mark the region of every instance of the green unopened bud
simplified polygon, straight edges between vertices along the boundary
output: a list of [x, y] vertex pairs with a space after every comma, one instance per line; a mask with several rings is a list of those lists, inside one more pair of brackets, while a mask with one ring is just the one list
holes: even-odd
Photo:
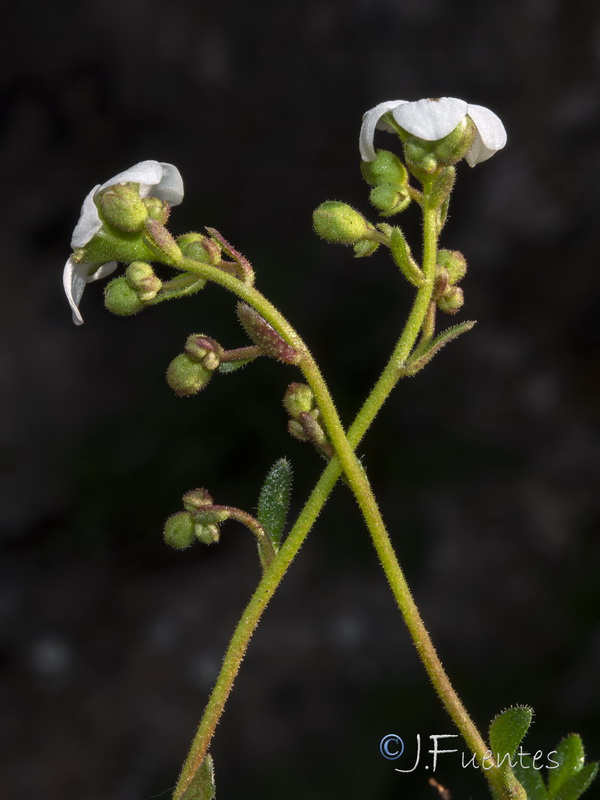
[[356, 258], [366, 257], [371, 255], [377, 250], [380, 245], [380, 243], [376, 241], [364, 239], [356, 243], [353, 247], [354, 252]]
[[303, 425], [299, 421], [295, 419], [291, 419], [288, 423], [288, 432], [296, 439], [304, 442], [308, 441], [308, 437], [305, 431]]
[[313, 213], [313, 223], [315, 231], [319, 236], [327, 241], [347, 245], [353, 245], [368, 235], [374, 229], [360, 213], [347, 204], [337, 201], [325, 201]]
[[457, 283], [466, 275], [467, 269], [467, 264], [464, 255], [459, 251], [440, 249], [437, 256], [438, 267], [445, 269], [448, 274], [448, 278], [449, 284], [453, 285]]
[[438, 307], [444, 312], [452, 314], [457, 313], [464, 303], [464, 297], [462, 289], [457, 286], [449, 286], [445, 293], [437, 302]]
[[202, 334], [192, 334], [187, 338], [184, 350], [191, 360], [202, 363], [205, 368], [213, 372], [219, 365], [224, 352], [223, 347], [215, 340]]
[[195, 529], [194, 522], [190, 514], [185, 511], [181, 511], [172, 515], [166, 520], [163, 533], [165, 543], [171, 547], [178, 549], [185, 549], [195, 542]]
[[193, 232], [179, 236], [176, 240], [182, 252], [186, 257], [203, 262], [207, 262], [216, 266], [221, 262], [222, 251], [220, 245], [213, 239], [198, 233]]
[[203, 488], [196, 488], [185, 493], [182, 499], [184, 508], [191, 513], [193, 513], [206, 507], [213, 505], [213, 499], [209, 492]]
[[405, 166], [396, 155], [391, 152], [383, 150], [376, 150], [376, 161], [368, 162], [362, 162], [361, 169], [363, 176], [369, 185], [373, 186], [377, 186], [381, 184], [390, 184], [398, 188], [404, 186], [408, 183], [408, 173]]
[[302, 413], [307, 413], [315, 408], [315, 398], [312, 389], [306, 384], [294, 382], [287, 389], [283, 399], [283, 406], [292, 418], [297, 418]]
[[99, 197], [98, 202], [100, 212], [107, 224], [116, 229], [128, 233], [141, 232], [148, 216], [148, 211], [139, 193], [139, 185], [126, 183], [114, 185], [105, 190]]
[[148, 217], [156, 221], [161, 225], [165, 225], [168, 220], [170, 213], [170, 204], [155, 197], [148, 197], [143, 199], [143, 201], [148, 213]]
[[435, 173], [439, 168], [438, 160], [432, 150], [436, 142], [428, 142], [409, 135], [404, 142], [404, 152], [407, 165], [412, 173], [420, 180]]
[[476, 126], [470, 118], [466, 115], [456, 128], [447, 136], [432, 143], [434, 147], [433, 151], [439, 163], [444, 166], [450, 166], [455, 164], [466, 156], [467, 152], [471, 149], [476, 133]]
[[390, 216], [401, 212], [410, 204], [410, 197], [404, 189], [400, 189], [390, 184], [380, 184], [371, 190], [369, 197], [370, 201], [380, 212], [384, 216]]
[[151, 300], [155, 297], [162, 287], [162, 282], [156, 275], [151, 265], [145, 262], [136, 261], [131, 263], [128, 267], [125, 274], [126, 279], [130, 286], [136, 293], [141, 301], [146, 302]]
[[209, 545], [219, 542], [219, 527], [215, 524], [202, 525], [198, 522], [195, 526], [195, 536], [201, 543]]
[[125, 277], [118, 277], [111, 281], [106, 287], [104, 293], [104, 303], [107, 310], [114, 314], [122, 316], [127, 316], [135, 314], [142, 310], [144, 306], [137, 293], [129, 284]]
[[209, 370], [201, 363], [194, 361], [186, 354], [182, 353], [173, 360], [167, 369], [166, 378], [168, 384], [178, 396], [190, 396], [196, 394], [206, 386], [212, 377], [213, 371]]
[[142, 237], [144, 242], [156, 255], [164, 257], [175, 264], [179, 264], [182, 259], [182, 254], [175, 240], [166, 228], [154, 219], [147, 219], [145, 225], [145, 230]]

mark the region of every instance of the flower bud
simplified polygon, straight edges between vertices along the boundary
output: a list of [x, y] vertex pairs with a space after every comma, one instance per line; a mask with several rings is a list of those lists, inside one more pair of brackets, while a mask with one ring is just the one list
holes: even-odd
[[313, 213], [313, 223], [315, 231], [319, 236], [327, 241], [348, 245], [353, 245], [368, 235], [373, 229], [364, 217], [357, 211], [347, 204], [337, 201], [325, 201]]
[[203, 364], [192, 360], [187, 354], [182, 353], [173, 360], [167, 369], [166, 378], [168, 384], [178, 396], [190, 396], [196, 394], [206, 386], [212, 377], [213, 371], [206, 368]]
[[464, 297], [462, 289], [456, 286], [449, 286], [445, 293], [437, 302], [438, 307], [443, 311], [452, 314], [457, 313], [464, 303]]
[[112, 186], [99, 195], [97, 200], [100, 211], [107, 224], [121, 232], [132, 233], [141, 231], [148, 216], [148, 212], [139, 194], [139, 185], [126, 183]]
[[299, 421], [295, 419], [291, 419], [288, 423], [288, 430], [289, 434], [298, 440], [305, 442], [308, 441], [308, 437], [305, 431], [303, 425]]
[[156, 197], [147, 197], [142, 200], [148, 212], [148, 217], [154, 220], [160, 224], [165, 225], [169, 218], [171, 209], [169, 203], [166, 202]]
[[390, 216], [401, 212], [410, 204], [410, 197], [405, 190], [399, 189], [391, 184], [380, 184], [372, 189], [369, 196], [370, 201], [380, 212], [383, 216]]
[[190, 514], [185, 511], [181, 511], [170, 516], [166, 521], [164, 527], [163, 535], [165, 543], [170, 546], [177, 549], [185, 549], [193, 544], [195, 537], [194, 522]]
[[215, 524], [204, 525], [197, 522], [194, 529], [196, 538], [202, 543], [208, 545], [216, 543], [219, 541], [219, 527]]
[[437, 261], [438, 267], [447, 270], [449, 284], [453, 285], [459, 282], [465, 275], [467, 271], [467, 264], [464, 255], [459, 251], [440, 249], [438, 252]]
[[135, 314], [142, 310], [144, 306], [137, 293], [129, 284], [125, 277], [118, 277], [110, 282], [105, 288], [104, 297], [104, 303], [107, 310], [114, 314], [122, 316], [127, 316]]
[[148, 302], [155, 297], [162, 287], [162, 282], [156, 275], [151, 265], [145, 262], [137, 261], [131, 263], [128, 267], [125, 274], [126, 279], [129, 285], [136, 293], [139, 299], [144, 302]]
[[213, 498], [203, 487], [186, 492], [182, 498], [184, 507], [188, 512], [193, 513], [206, 507], [213, 505]]
[[221, 345], [213, 339], [202, 334], [192, 334], [188, 338], [184, 347], [185, 354], [192, 360], [203, 364], [205, 368], [211, 371], [215, 370], [219, 365], [224, 351]]
[[294, 382], [290, 384], [284, 396], [283, 401], [284, 407], [291, 417], [295, 419], [302, 413], [308, 413], [315, 408], [315, 398], [312, 389], [306, 384]]
[[215, 240], [201, 234], [193, 232], [179, 236], [176, 240], [182, 252], [186, 257], [203, 262], [208, 262], [213, 265], [218, 265], [221, 261], [221, 248]]
[[423, 180], [423, 178], [433, 174], [439, 169], [439, 165], [434, 153], [432, 151], [435, 142], [427, 142], [410, 135], [404, 142], [404, 152], [406, 161], [410, 170], [419, 180]]
[[376, 241], [364, 239], [356, 243], [353, 247], [354, 253], [356, 258], [366, 257], [371, 255], [377, 250], [380, 245], [380, 243]]
[[466, 156], [473, 144], [477, 130], [472, 120], [466, 115], [452, 132], [446, 136], [434, 142], [434, 147], [433, 151], [439, 163], [444, 166], [450, 166], [455, 164]]
[[383, 184], [390, 184], [398, 188], [407, 185], [408, 181], [408, 174], [405, 167], [397, 156], [391, 152], [383, 150], [377, 150], [375, 161], [367, 162], [363, 161], [361, 165], [361, 169], [363, 176], [369, 185], [376, 186]]

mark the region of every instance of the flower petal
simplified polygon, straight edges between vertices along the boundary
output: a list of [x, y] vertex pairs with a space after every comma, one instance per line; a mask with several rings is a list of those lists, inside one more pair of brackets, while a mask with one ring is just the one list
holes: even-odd
[[93, 281], [106, 276], [113, 272], [117, 267], [117, 262], [109, 262], [103, 265], [99, 266], [95, 264], [75, 262], [71, 256], [66, 262], [63, 273], [63, 287], [72, 311], [73, 321], [77, 326], [83, 324], [83, 320], [78, 307], [82, 297], [86, 284]]
[[467, 113], [468, 106], [466, 102], [456, 98], [443, 97], [434, 99], [424, 99], [399, 106], [392, 112], [395, 120], [400, 126], [409, 133], [425, 141], [436, 141], [443, 138], [449, 134], [456, 128]]
[[161, 179], [157, 186], [150, 192], [150, 196], [152, 196], [169, 203], [172, 206], [180, 204], [183, 200], [184, 192], [183, 179], [178, 169], [173, 164], [161, 162], [160, 166], [163, 168], [163, 174]]
[[503, 124], [497, 115], [486, 107], [469, 104], [467, 113], [477, 128], [477, 133], [472, 146], [466, 156], [466, 160], [471, 167], [491, 157], [496, 151], [501, 149], [506, 145], [507, 135]]
[[148, 195], [148, 187], [159, 184], [163, 176], [163, 169], [160, 163], [152, 159], [141, 162], [126, 170], [118, 174], [104, 183], [99, 188], [99, 192], [113, 185], [124, 183], [139, 183], [146, 187], [145, 194], [141, 190], [139, 194], [143, 197]]
[[83, 203], [79, 219], [72, 234], [71, 245], [73, 249], [84, 247], [102, 227], [102, 223], [99, 216], [97, 208], [94, 202], [94, 195], [101, 186], [97, 184], [89, 193], [86, 197]]
[[[363, 120], [360, 133], [359, 144], [362, 161], [370, 162], [375, 160], [376, 155], [373, 143], [375, 131], [377, 127], [383, 127], [385, 123], [378, 122], [384, 114], [407, 102], [402, 100], [389, 101], [382, 102], [366, 112], [363, 116]], [[385, 129], [390, 130], [389, 126], [385, 125]]]

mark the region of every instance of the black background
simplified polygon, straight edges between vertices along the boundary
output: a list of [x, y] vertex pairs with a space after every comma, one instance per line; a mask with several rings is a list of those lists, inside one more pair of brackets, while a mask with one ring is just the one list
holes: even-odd
[[[313, 236], [310, 211], [324, 199], [342, 199], [371, 214], [359, 168], [357, 137], [363, 112], [384, 99], [449, 95], [490, 106], [509, 130], [507, 149], [473, 171], [462, 165], [443, 245], [463, 250], [470, 265], [463, 318], [480, 320], [474, 331], [447, 349], [426, 372], [398, 387], [361, 449], [396, 548], [447, 669], [480, 726], [512, 702], [530, 703], [537, 711], [529, 749], [548, 751], [571, 729], [584, 733], [592, 757], [598, 757], [600, 630], [598, 619], [598, 235], [600, 16], [595, 2], [536, 0], [516, 3], [368, 0], [246, 4], [120, 0], [86, 5], [62, 0], [51, 4], [19, 3], [6, 27], [2, 73], [2, 374], [0, 632], [2, 786], [11, 800], [133, 800], [169, 796], [231, 631], [260, 574], [250, 536], [231, 523], [218, 546], [174, 553], [161, 544], [162, 519], [179, 508], [182, 492], [202, 484], [220, 501], [253, 510], [263, 475], [275, 459], [287, 453], [295, 468], [293, 511], [297, 512], [323, 466], [306, 446], [287, 438], [280, 399], [295, 370], [266, 362], [214, 381], [201, 396], [183, 401], [170, 394], [162, 375], [190, 332], [211, 334], [229, 348], [245, 343], [229, 296], [214, 286], [194, 298], [120, 320], [103, 311], [101, 284], [88, 287], [81, 307], [87, 324], [75, 329], [61, 288], [61, 273], [82, 199], [93, 185], [146, 157], [176, 163], [184, 176], [187, 197], [170, 219], [173, 233], [214, 225], [254, 262], [260, 287], [302, 332], [325, 372], [347, 425], [386, 361], [409, 307], [410, 293], [383, 253], [362, 260]], [[267, 613], [254, 640], [213, 745], [219, 798], [434, 798], [424, 766], [404, 777], [377, 753], [382, 734], [397, 732], [412, 748], [416, 734], [454, 733], [420, 667], [348, 490], [339, 486]], [[485, 784], [454, 755], [444, 757], [437, 777], [458, 799], [486, 797]], [[416, 212], [408, 210], [406, 228], [416, 243], [419, 232]], [[379, 145], [393, 147], [393, 138], [381, 132]]]

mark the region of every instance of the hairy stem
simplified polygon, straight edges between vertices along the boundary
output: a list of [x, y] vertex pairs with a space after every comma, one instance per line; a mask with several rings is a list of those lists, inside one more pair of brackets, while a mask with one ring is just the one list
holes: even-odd
[[[179, 266], [203, 278], [219, 283], [256, 309], [278, 332], [285, 340], [302, 354], [299, 366], [314, 393], [335, 453], [312, 493], [273, 563], [266, 570], [235, 631], [225, 657], [222, 669], [207, 705], [174, 793], [174, 800], [181, 798], [202, 762], [256, 625], [343, 471], [360, 507], [391, 589], [421, 659], [438, 695], [478, 761], [482, 762], [488, 748], [447, 677], [414, 601], [392, 546], [370, 485], [354, 450], [403, 373], [403, 367], [421, 331], [431, 300], [435, 278], [437, 247], [437, 208], [428, 206], [426, 197], [423, 204], [424, 223], [423, 284], [419, 289], [406, 325], [385, 369], [346, 435], [325, 382], [315, 361], [301, 338], [274, 306], [256, 290], [217, 268], [188, 259], [184, 260]], [[499, 769], [494, 764], [486, 773], [487, 779], [502, 799], [511, 797]]]

